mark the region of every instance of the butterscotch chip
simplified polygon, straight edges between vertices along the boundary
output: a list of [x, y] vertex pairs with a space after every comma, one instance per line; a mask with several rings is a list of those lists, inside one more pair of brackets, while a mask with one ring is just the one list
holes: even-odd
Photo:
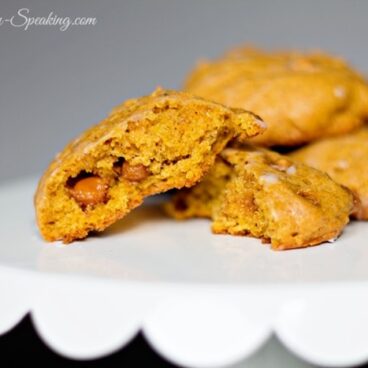
[[77, 181], [75, 185], [69, 189], [72, 196], [78, 203], [83, 206], [94, 205], [102, 203], [106, 200], [106, 196], [108, 187], [106, 183], [100, 178], [95, 176], [90, 176], [92, 177], [83, 178]]
[[[115, 108], [107, 118], [68, 144], [49, 166], [40, 181], [35, 196], [35, 205], [38, 226], [43, 237], [49, 241], [60, 240], [67, 242], [86, 237], [90, 231], [101, 231], [142, 203], [144, 197], [176, 188], [190, 187], [199, 181], [212, 166], [218, 153], [222, 151], [229, 141], [241, 135], [249, 137], [263, 132], [266, 126], [252, 113], [239, 109], [235, 110], [194, 96], [187, 93], [158, 89], [149, 96], [129, 100]], [[93, 178], [74, 183], [74, 179], [82, 174], [93, 173]]]
[[[225, 233], [235, 235], [247, 235], [259, 238], [266, 242], [271, 242], [272, 248], [278, 250], [305, 247], [322, 243], [338, 237], [349, 220], [349, 215], [353, 209], [353, 197], [350, 191], [337, 184], [326, 174], [305, 165], [296, 163], [289, 159], [274, 152], [252, 147], [226, 148], [220, 155], [208, 175], [195, 187], [177, 193], [166, 207], [169, 214], [178, 219], [194, 217], [207, 217], [213, 220], [212, 229], [214, 233]], [[283, 162], [282, 168], [276, 166]]]
[[132, 181], [140, 181], [146, 178], [149, 174], [145, 166], [141, 164], [133, 165], [129, 164], [129, 162], [124, 162], [122, 168], [122, 176], [126, 179]]
[[345, 136], [330, 138], [315, 142], [290, 154], [291, 158], [316, 168], [327, 173], [334, 180], [350, 189], [356, 197], [356, 207], [352, 217], [363, 220], [368, 220], [368, 171], [366, 166], [368, 158], [368, 128], [364, 127]]
[[295, 146], [324, 137], [347, 133], [362, 125], [368, 117], [368, 88], [366, 80], [341, 59], [321, 52], [304, 53], [295, 51], [275, 52], [246, 47], [233, 50], [216, 60], [201, 62], [187, 77], [184, 88], [189, 92], [229, 106], [247, 109], [260, 115], [268, 124], [267, 132], [250, 140], [256, 144], [266, 146]]

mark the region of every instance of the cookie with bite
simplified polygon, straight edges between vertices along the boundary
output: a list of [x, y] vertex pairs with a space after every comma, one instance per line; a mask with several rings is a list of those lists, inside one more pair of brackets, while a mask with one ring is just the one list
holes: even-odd
[[60, 240], [66, 243], [85, 238], [91, 231], [102, 231], [113, 223], [122, 218], [134, 208], [140, 205], [145, 197], [175, 188], [191, 187], [201, 179], [212, 166], [218, 153], [222, 151], [229, 141], [239, 136], [255, 136], [265, 129], [264, 123], [252, 113], [239, 109], [233, 109], [194, 96], [188, 93], [158, 89], [150, 95], [127, 101], [113, 109], [108, 117], [73, 140], [56, 156], [40, 179], [34, 199], [38, 227], [44, 239], [48, 241]]

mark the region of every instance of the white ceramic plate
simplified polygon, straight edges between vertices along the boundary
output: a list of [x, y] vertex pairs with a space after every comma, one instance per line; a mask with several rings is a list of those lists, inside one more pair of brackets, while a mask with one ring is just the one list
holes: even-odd
[[282, 252], [273, 251], [256, 239], [211, 234], [209, 220], [197, 220], [176, 222], [166, 218], [159, 208], [160, 198], [149, 202], [99, 236], [65, 246], [59, 243], [47, 244], [40, 239], [35, 225], [32, 200], [36, 181], [28, 179], [0, 186], [0, 217], [1, 223], [0, 242], [0, 333], [8, 331], [29, 311], [42, 338], [55, 350], [69, 357], [84, 359], [105, 355], [125, 345], [140, 329], [160, 353], [173, 362], [193, 367], [216, 367], [233, 363], [248, 356], [265, 343], [273, 332], [286, 346], [299, 356], [315, 364], [331, 366], [344, 366], [358, 364], [368, 360], [368, 223], [351, 223], [335, 243], [305, 249]]

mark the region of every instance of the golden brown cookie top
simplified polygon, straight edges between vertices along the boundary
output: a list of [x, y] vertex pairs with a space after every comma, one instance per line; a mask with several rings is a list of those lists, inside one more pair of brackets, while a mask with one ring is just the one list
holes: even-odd
[[296, 51], [282, 51], [270, 52], [248, 47], [234, 49], [215, 61], [202, 61], [190, 74], [185, 83], [185, 90], [203, 97], [231, 106], [249, 109], [262, 117], [270, 127], [263, 135], [252, 140], [256, 143], [266, 146], [278, 145], [293, 146], [323, 137], [345, 133], [361, 125], [368, 116], [368, 88], [365, 80], [343, 60], [319, 51], [307, 53]]
[[368, 219], [368, 171], [366, 167], [368, 160], [368, 128], [364, 127], [356, 131], [346, 135], [338, 137], [329, 138], [313, 143], [290, 154], [291, 159], [299, 161], [323, 171], [327, 173], [337, 182], [349, 188], [358, 198], [357, 209], [355, 216], [360, 219]]
[[329, 71], [338, 70], [356, 74], [356, 72], [352, 70], [343, 58], [337, 56], [333, 56], [321, 50], [312, 50], [308, 52], [303, 52], [299, 50], [274, 50], [276, 51], [265, 50], [251, 46], [241, 46], [228, 51], [224, 54], [224, 58], [236, 60], [246, 60], [254, 63], [253, 66], [264, 69], [266, 65], [271, 70], [276, 71], [278, 66], [279, 70], [292, 71], [316, 72], [324, 69]]

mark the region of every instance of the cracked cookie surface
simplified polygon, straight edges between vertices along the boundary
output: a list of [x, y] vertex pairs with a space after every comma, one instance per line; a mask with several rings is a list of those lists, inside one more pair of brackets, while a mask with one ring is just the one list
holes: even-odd
[[321, 52], [302, 53], [297, 51], [269, 52], [249, 47], [244, 47], [233, 50], [216, 60], [201, 62], [188, 76], [184, 88], [189, 92], [229, 106], [244, 108], [260, 115], [269, 124], [266, 133], [249, 140], [255, 144], [265, 146], [295, 146], [324, 137], [347, 133], [360, 126], [368, 117], [368, 87], [366, 81], [343, 60]]
[[315, 142], [298, 150], [291, 153], [290, 157], [295, 160], [299, 161], [316, 168], [329, 174], [332, 179], [348, 188], [354, 193], [358, 200], [356, 205], [356, 209], [352, 216], [361, 220], [368, 220], [368, 172], [366, 168], [368, 157], [368, 128], [365, 127], [351, 133], [340, 137], [334, 137]]
[[353, 197], [349, 190], [337, 184], [326, 174], [302, 164], [295, 163], [287, 157], [264, 149], [248, 147], [225, 149], [218, 157], [214, 166], [203, 180], [195, 187], [179, 191], [166, 206], [167, 212], [175, 218], [180, 219], [195, 217], [207, 217], [213, 220], [212, 227], [213, 233], [225, 233], [235, 235], [249, 235], [271, 243], [272, 248], [278, 250], [305, 247], [332, 240], [339, 236], [349, 219], [353, 206]]
[[264, 130], [264, 124], [253, 114], [240, 109], [233, 109], [195, 97], [187, 93], [157, 89], [154, 93], [148, 96], [130, 100], [115, 108], [105, 120], [87, 130], [71, 142], [53, 160], [40, 180], [34, 199], [38, 226], [43, 237], [49, 241], [61, 240], [67, 243], [77, 239], [85, 238], [91, 231], [101, 231], [124, 216], [143, 201], [144, 197], [176, 188], [189, 187], [197, 183], [213, 164], [216, 156], [226, 145], [228, 141], [240, 135], [255, 136]]

